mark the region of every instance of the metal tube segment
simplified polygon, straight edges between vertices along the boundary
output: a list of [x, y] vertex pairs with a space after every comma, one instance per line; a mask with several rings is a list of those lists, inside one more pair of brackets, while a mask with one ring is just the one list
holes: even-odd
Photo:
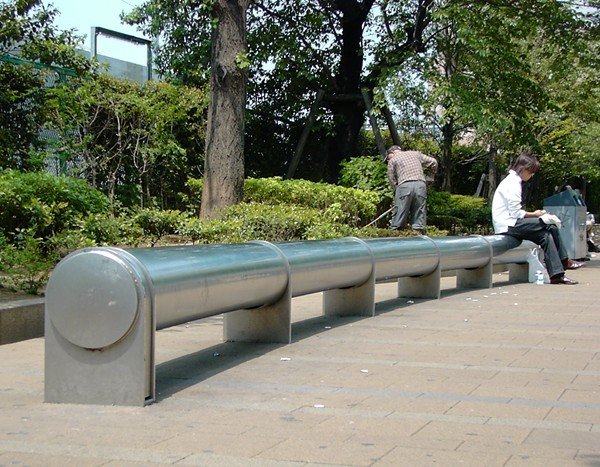
[[439, 260], [439, 253], [435, 242], [428, 237], [411, 237], [409, 238], [384, 238], [370, 239], [364, 240], [372, 251], [376, 267], [376, 280], [380, 280], [393, 279], [404, 276], [417, 276], [430, 274], [438, 268]]
[[272, 303], [281, 297], [288, 283], [288, 272], [283, 258], [274, 250], [265, 245], [254, 243], [245, 244], [213, 245], [133, 249], [125, 250], [143, 264], [152, 279], [155, 306], [158, 311], [156, 318], [156, 328], [160, 329], [192, 320], [242, 308], [254, 308]]
[[352, 238], [345, 238], [336, 240], [313, 241], [280, 243], [275, 244], [286, 257], [289, 262], [292, 278], [291, 283], [292, 295], [297, 296], [339, 288], [350, 287], [364, 283], [369, 278], [372, 271], [372, 258], [368, 247], [364, 243]]
[[491, 261], [490, 248], [489, 244], [484, 237], [478, 236], [458, 237], [445, 237], [433, 239], [439, 249], [441, 268], [444, 271], [459, 269], [471, 269], [483, 267]]

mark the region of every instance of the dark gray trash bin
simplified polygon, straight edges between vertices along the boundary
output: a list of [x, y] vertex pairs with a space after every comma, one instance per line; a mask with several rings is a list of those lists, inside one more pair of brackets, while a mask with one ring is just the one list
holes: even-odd
[[583, 258], [587, 255], [586, 232], [586, 206], [581, 196], [578, 191], [571, 189], [566, 189], [544, 200], [544, 210], [559, 217], [562, 223], [561, 236], [570, 258], [577, 259]]

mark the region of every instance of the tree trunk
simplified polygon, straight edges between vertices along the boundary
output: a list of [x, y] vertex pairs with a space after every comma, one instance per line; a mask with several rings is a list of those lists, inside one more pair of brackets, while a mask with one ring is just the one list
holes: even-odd
[[497, 172], [498, 172], [496, 159], [497, 153], [497, 148], [491, 143], [488, 150], [488, 205], [492, 206], [491, 205], [492, 199], [497, 186]]
[[365, 2], [365, 6], [355, 1], [340, 2], [339, 8], [342, 13], [342, 42], [340, 63], [339, 68], [335, 77], [336, 93], [346, 95], [357, 95], [357, 100], [338, 101], [331, 105], [334, 120], [335, 130], [334, 136], [329, 143], [329, 153], [324, 176], [326, 180], [333, 182], [337, 181], [340, 167], [340, 162], [357, 154], [358, 137], [364, 122], [365, 105], [362, 100], [361, 87], [361, 81], [363, 65], [363, 53], [362, 49], [363, 33], [363, 27], [373, 1]]
[[211, 99], [209, 110], [207, 128], [204, 182], [201, 206], [201, 217], [214, 217], [222, 208], [241, 202], [243, 194], [244, 170], [244, 114], [246, 102], [247, 68], [240, 65], [240, 58], [244, 58], [247, 51], [246, 16], [249, 0], [217, 0], [215, 7], [219, 24], [214, 29], [212, 41], [211, 78]]
[[445, 191], [451, 192], [452, 188], [452, 178], [453, 164], [452, 153], [455, 129], [454, 118], [450, 117], [446, 123], [442, 126], [442, 159], [441, 163], [443, 170], [442, 190]]
[[[423, 37], [423, 32], [431, 20], [431, 10], [434, 0], [419, 0], [416, 10], [413, 24], [406, 28], [406, 41], [399, 45], [394, 59], [390, 62], [379, 62], [377, 66], [372, 67], [370, 74], [363, 79], [362, 75], [364, 54], [362, 50], [364, 25], [370, 11], [374, 4], [374, 0], [337, 0], [332, 2], [334, 8], [342, 13], [342, 32], [340, 64], [335, 77], [335, 93], [346, 95], [361, 95], [361, 88], [365, 88], [371, 92], [378, 85], [381, 69], [398, 66], [414, 53], [421, 53], [425, 51]], [[344, 101], [337, 101], [330, 106], [334, 119], [334, 136], [328, 144], [328, 156], [325, 173], [319, 175], [330, 181], [337, 181], [341, 161], [357, 155], [359, 135], [364, 122], [365, 105], [360, 99]]]
[[387, 123], [388, 128], [390, 132], [391, 138], [394, 145], [401, 145], [401, 140], [395, 123], [392, 114], [387, 105], [382, 108], [382, 113]]

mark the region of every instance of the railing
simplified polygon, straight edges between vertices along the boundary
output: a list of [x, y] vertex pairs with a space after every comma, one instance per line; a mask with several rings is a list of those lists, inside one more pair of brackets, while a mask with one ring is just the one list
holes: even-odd
[[374, 294], [376, 281], [398, 279], [398, 297], [440, 298], [441, 272], [456, 270], [458, 288], [492, 288], [493, 264], [510, 264], [510, 280], [533, 282], [536, 270], [541, 268], [535, 245], [529, 242], [521, 244], [507, 236], [433, 237], [370, 239], [346, 238], [337, 240], [273, 243], [260, 241], [241, 244], [132, 249], [90, 248], [77, 251], [63, 259], [54, 270], [46, 289], [46, 308], [45, 399], [49, 402], [143, 405], [155, 400], [154, 330], [224, 313], [224, 340], [232, 341], [290, 343], [291, 339], [291, 297], [323, 291], [323, 313], [327, 315], [350, 315], [373, 316], [375, 312]]

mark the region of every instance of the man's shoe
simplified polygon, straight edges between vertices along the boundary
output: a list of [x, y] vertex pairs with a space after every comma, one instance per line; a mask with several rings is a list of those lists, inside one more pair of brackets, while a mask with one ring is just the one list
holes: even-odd
[[565, 269], [572, 270], [578, 269], [584, 266], [586, 264], [583, 262], [576, 261], [569, 259], [568, 259], [565, 266]]
[[588, 247], [588, 251], [594, 253], [598, 253], [600, 252], [600, 248], [597, 245], [590, 241], [587, 242]]
[[577, 283], [579, 282], [570, 279], [563, 275], [559, 275], [551, 278], [550, 281], [551, 284], [573, 285], [579, 284]]

